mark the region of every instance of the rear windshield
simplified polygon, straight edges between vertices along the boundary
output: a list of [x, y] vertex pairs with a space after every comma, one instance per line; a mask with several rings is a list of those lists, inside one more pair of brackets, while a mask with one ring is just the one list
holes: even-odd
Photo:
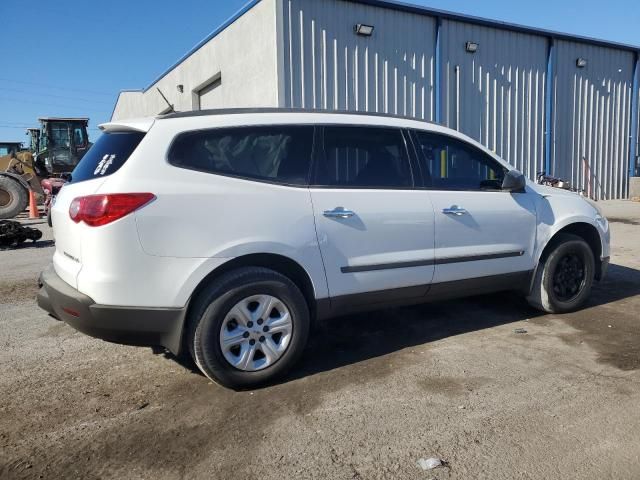
[[110, 132], [103, 134], [85, 155], [72, 173], [72, 182], [75, 183], [101, 177], [105, 177], [114, 173], [121, 168], [145, 136], [143, 132]]

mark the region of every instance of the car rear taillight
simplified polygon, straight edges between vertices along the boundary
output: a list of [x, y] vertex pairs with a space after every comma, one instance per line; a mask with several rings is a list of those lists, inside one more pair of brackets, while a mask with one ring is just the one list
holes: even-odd
[[105, 225], [115, 221], [127, 215], [149, 203], [157, 197], [150, 193], [128, 193], [126, 194], [115, 194], [95, 195], [80, 197], [73, 200], [70, 206], [69, 211], [70, 218], [76, 223], [84, 222], [91, 227], [96, 227]]

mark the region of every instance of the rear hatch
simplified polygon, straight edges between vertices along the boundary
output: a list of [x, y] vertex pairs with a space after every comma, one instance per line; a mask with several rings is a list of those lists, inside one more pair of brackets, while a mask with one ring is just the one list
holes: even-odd
[[83, 223], [75, 223], [70, 217], [69, 208], [75, 198], [95, 194], [108, 176], [113, 175], [123, 166], [140, 143], [152, 124], [142, 125], [134, 123], [122, 125], [109, 124], [102, 127], [104, 132], [86, 154], [72, 173], [70, 182], [63, 187], [57, 197], [51, 211], [56, 249], [53, 262], [57, 274], [68, 284], [77, 289], [77, 278], [82, 268], [82, 243], [83, 231], [89, 227]]

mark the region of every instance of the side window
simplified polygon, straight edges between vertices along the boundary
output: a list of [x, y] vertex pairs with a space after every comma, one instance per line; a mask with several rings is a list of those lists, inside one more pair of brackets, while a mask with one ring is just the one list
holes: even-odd
[[283, 126], [249, 127], [215, 129], [185, 133], [177, 137], [169, 153], [169, 162], [175, 166], [206, 172], [297, 185], [306, 185], [308, 181], [313, 141], [313, 127]]
[[433, 188], [444, 190], [500, 190], [507, 170], [485, 153], [469, 144], [454, 138], [443, 135], [417, 131], [415, 132], [422, 155], [423, 164], [426, 168], [427, 176], [430, 176], [430, 183]]
[[75, 146], [85, 146], [87, 144], [83, 129], [78, 127], [79, 128], [74, 128], [74, 142]]
[[330, 126], [324, 128], [324, 151], [318, 158], [315, 168], [315, 185], [348, 188], [404, 188], [413, 186], [412, 176], [404, 139], [401, 129], [368, 127]]

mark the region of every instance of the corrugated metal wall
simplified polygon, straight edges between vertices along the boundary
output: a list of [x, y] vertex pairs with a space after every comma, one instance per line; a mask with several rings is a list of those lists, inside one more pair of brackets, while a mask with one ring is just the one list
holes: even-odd
[[[329, 2], [313, 0], [284, 0], [285, 106], [294, 107], [376, 112], [404, 115], [429, 120], [435, 120], [434, 82], [435, 72], [435, 19], [420, 15], [346, 2]], [[354, 18], [357, 22], [377, 26], [373, 37], [361, 37], [354, 34]]]
[[[632, 91], [634, 68], [634, 53], [581, 43], [557, 40], [554, 47], [554, 68], [555, 76], [553, 141], [551, 151], [551, 171], [556, 175], [570, 180], [573, 185], [583, 190], [596, 199], [624, 198], [628, 196], [628, 184], [630, 149]], [[586, 59], [587, 65], [583, 68], [577, 68], [577, 58]]]
[[640, 176], [640, 52], [636, 57], [636, 104], [635, 121], [636, 125], [635, 138], [634, 140], [635, 144], [634, 158], [632, 158], [633, 166], [633, 170], [632, 175], [636, 176]]
[[[544, 37], [447, 20], [443, 20], [440, 32], [441, 64], [441, 122], [468, 135], [483, 144], [516, 167], [531, 179], [535, 179], [536, 173], [544, 169], [545, 123], [545, 101], [548, 49], [548, 40]], [[473, 42], [479, 45], [476, 53], [466, 52], [466, 42]]]
[[[283, 106], [293, 107], [389, 113], [439, 122], [465, 133], [494, 151], [532, 179], [542, 170], [564, 178], [596, 199], [627, 198], [632, 122], [632, 96], [634, 53], [628, 50], [597, 46], [587, 42], [560, 40], [551, 40], [548, 35], [523, 32], [448, 18], [439, 21], [434, 16], [339, 0], [282, 0], [283, 80]], [[358, 37], [352, 29], [357, 22], [376, 26], [373, 37]], [[464, 45], [470, 41], [480, 45], [476, 53], [468, 53]], [[578, 57], [587, 59], [586, 68], [576, 68]], [[549, 82], [549, 67], [553, 72], [553, 82]], [[436, 34], [440, 41], [436, 53]]]

